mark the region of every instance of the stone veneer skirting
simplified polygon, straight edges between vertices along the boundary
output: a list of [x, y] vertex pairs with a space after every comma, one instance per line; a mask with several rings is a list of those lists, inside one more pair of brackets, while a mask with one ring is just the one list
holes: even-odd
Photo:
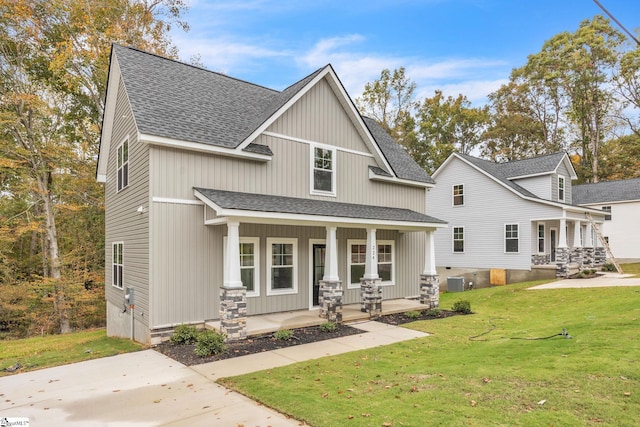
[[246, 326], [247, 318], [246, 287], [226, 287], [222, 286], [220, 290], [220, 331], [227, 336], [227, 341], [236, 341], [246, 339], [247, 335], [247, 330]]
[[420, 274], [420, 303], [428, 306], [428, 309], [433, 309], [439, 307], [439, 275], [428, 275]]
[[583, 265], [586, 267], [593, 267], [594, 265], [595, 260], [594, 255], [595, 255], [595, 251], [593, 247], [586, 247], [584, 248], [583, 249]]
[[556, 250], [556, 277], [563, 278], [568, 277], [568, 267], [570, 256], [570, 249], [566, 247], [557, 247]]
[[551, 260], [550, 259], [550, 254], [533, 254], [532, 253], [531, 258], [532, 265], [545, 265], [550, 264]]
[[577, 264], [579, 269], [582, 269], [584, 261], [583, 256], [583, 248], [581, 247], [576, 247], [571, 250], [570, 262]]
[[319, 292], [319, 317], [324, 318], [329, 322], [342, 323], [342, 308], [343, 290], [341, 281], [328, 281], [320, 280], [319, 283], [320, 287]]
[[605, 264], [606, 260], [606, 252], [604, 247], [596, 247], [594, 251], [594, 264], [597, 266], [601, 266]]
[[377, 317], [381, 315], [382, 311], [382, 285], [381, 287], [382, 280], [381, 278], [373, 279], [360, 278], [361, 288], [361, 311], [368, 313], [370, 317]]

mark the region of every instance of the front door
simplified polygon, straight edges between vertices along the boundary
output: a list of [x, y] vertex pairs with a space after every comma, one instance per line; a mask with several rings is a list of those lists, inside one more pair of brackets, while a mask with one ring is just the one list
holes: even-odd
[[556, 261], [556, 236], [557, 232], [556, 229], [550, 229], [550, 251], [551, 255], [550, 259], [552, 263]]
[[326, 246], [325, 244], [313, 244], [312, 248], [313, 256], [312, 258], [313, 278], [312, 302], [314, 306], [318, 306], [319, 302], [319, 290], [320, 286], [319, 281], [324, 277], [324, 273]]

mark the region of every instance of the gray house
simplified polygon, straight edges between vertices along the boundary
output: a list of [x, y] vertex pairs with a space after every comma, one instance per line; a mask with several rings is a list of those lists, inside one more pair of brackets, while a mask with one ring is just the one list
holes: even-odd
[[178, 324], [199, 324], [218, 319], [231, 340], [245, 337], [246, 316], [296, 310], [318, 310], [319, 316], [340, 321], [342, 304], [362, 304], [362, 309], [374, 314], [384, 300], [421, 295], [425, 302], [433, 301], [437, 279], [432, 235], [437, 228], [447, 227], [443, 221], [427, 215], [427, 195], [435, 182], [373, 121], [360, 115], [329, 64], [280, 92], [134, 49], [116, 45], [112, 48], [106, 103], [96, 179], [106, 184], [106, 290], [108, 335], [131, 337], [142, 342], [157, 342]]
[[464, 275], [470, 280], [481, 277], [480, 272], [489, 269], [506, 270], [507, 276], [519, 280], [534, 277], [543, 277], [550, 272], [560, 277], [566, 276], [570, 270], [600, 264], [604, 261], [604, 250], [595, 237], [593, 226], [604, 222], [603, 211], [573, 204], [572, 183], [577, 177], [568, 155], [563, 152], [524, 160], [497, 163], [454, 152], [433, 174], [439, 185], [430, 190], [428, 212], [436, 212], [449, 223], [449, 228], [435, 232], [438, 271], [447, 275]]
[[612, 253], [619, 261], [632, 262], [640, 262], [640, 228], [638, 220], [640, 216], [640, 178], [620, 180], [577, 185], [573, 187], [574, 202], [579, 205], [605, 211], [605, 221], [602, 227], [602, 233], [609, 243]]

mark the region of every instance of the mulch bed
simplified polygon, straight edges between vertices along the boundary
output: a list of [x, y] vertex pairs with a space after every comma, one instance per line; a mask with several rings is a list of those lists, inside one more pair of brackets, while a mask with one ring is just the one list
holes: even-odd
[[[173, 344], [168, 341], [155, 346], [155, 350], [185, 365], [189, 366], [227, 359], [309, 343], [363, 333], [363, 331], [344, 324], [337, 324], [335, 330], [330, 332], [321, 331], [319, 326], [293, 329], [293, 338], [289, 340], [277, 340], [272, 333], [251, 337], [243, 341], [228, 343], [228, 350], [220, 354], [204, 357], [200, 357], [194, 353], [195, 345]], [[410, 317], [403, 313], [385, 315], [376, 319], [376, 321], [392, 325], [400, 325], [419, 320], [430, 320], [444, 318], [459, 314], [448, 310], [425, 311], [420, 312], [419, 317]]]

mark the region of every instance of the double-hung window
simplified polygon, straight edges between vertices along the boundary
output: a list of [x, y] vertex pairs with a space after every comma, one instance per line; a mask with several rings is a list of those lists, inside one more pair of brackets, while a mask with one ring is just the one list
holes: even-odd
[[335, 149], [317, 146], [312, 146], [312, 187], [312, 193], [335, 195], [336, 191], [335, 187], [336, 183], [336, 171], [335, 167], [336, 163], [336, 153]]
[[240, 255], [240, 267], [241, 279], [243, 286], [247, 288], [247, 296], [259, 296], [260, 292], [259, 285], [259, 238], [242, 238], [241, 236], [239, 245]]
[[129, 178], [129, 140], [125, 139], [123, 143], [118, 147], [117, 152], [117, 190], [118, 192], [127, 187]]
[[280, 294], [289, 294], [297, 292], [297, 239], [284, 239], [270, 238], [266, 240], [268, 253], [267, 260], [267, 295]]
[[[366, 242], [358, 240], [348, 240], [349, 253], [348, 266], [348, 276], [349, 288], [360, 288], [360, 279], [364, 276], [366, 257]], [[394, 283], [394, 241], [377, 241], [376, 244], [378, 276], [382, 279], [382, 285], [390, 285]]]
[[606, 221], [610, 221], [612, 218], [612, 210], [611, 206], [603, 206], [601, 210], [605, 212], [605, 219]]
[[558, 176], [558, 200], [562, 202], [566, 201], [565, 200], [565, 177], [563, 176]]
[[123, 289], [123, 242], [116, 242], [111, 246], [113, 247], [112, 264], [112, 285], [117, 288]]
[[538, 224], [538, 253], [544, 253], [545, 251], [545, 228], [544, 224]]
[[505, 252], [510, 253], [519, 253], [519, 230], [518, 224], [505, 224]]
[[456, 253], [463, 253], [464, 251], [464, 227], [453, 227], [453, 252]]
[[453, 188], [453, 206], [463, 206], [464, 204], [464, 191], [463, 184], [458, 184], [460, 185], [454, 185]]

